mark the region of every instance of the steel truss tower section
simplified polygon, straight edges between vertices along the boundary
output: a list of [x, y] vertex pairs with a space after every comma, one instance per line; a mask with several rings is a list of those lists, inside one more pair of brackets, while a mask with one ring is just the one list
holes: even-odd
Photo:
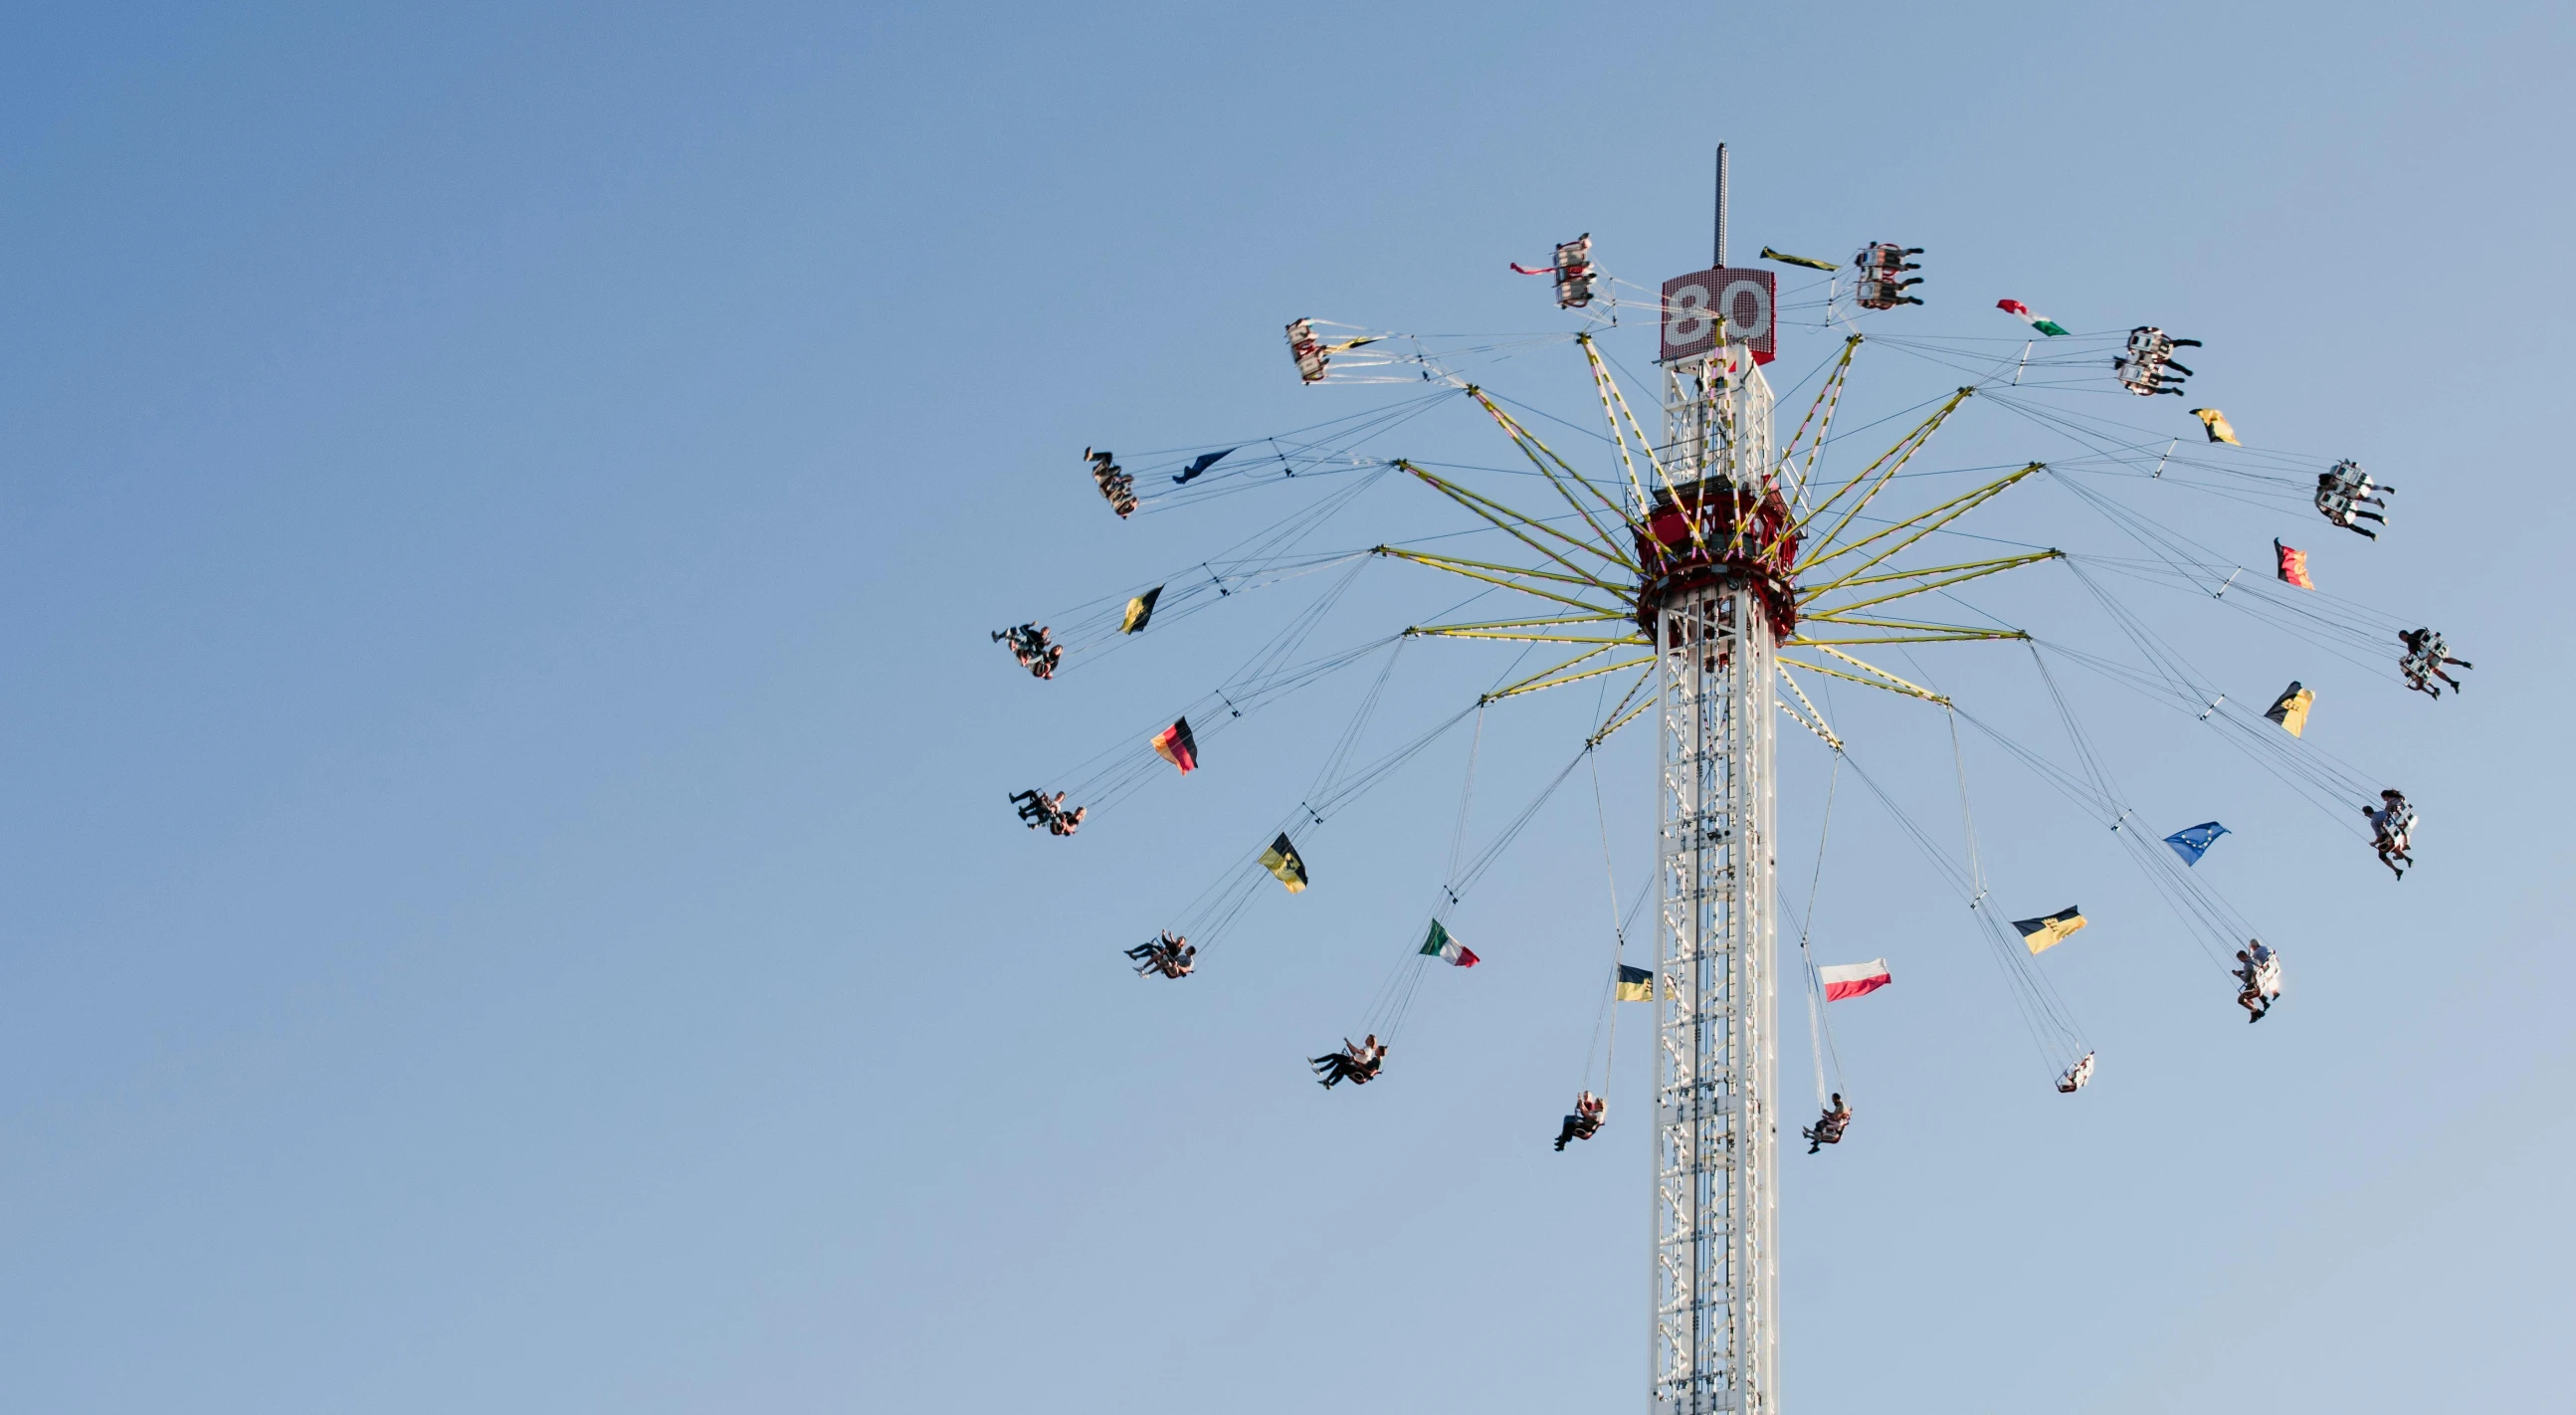
[[1654, 1148], [1652, 1409], [1655, 1415], [1778, 1415], [1776, 1214], [1777, 1100], [1773, 821], [1775, 630], [1758, 568], [1726, 563], [1712, 542], [1771, 489], [1771, 392], [1743, 344], [1666, 366], [1665, 447], [1673, 498], [1706, 528], [1705, 571], [1666, 578], [1649, 606], [1659, 652], [1659, 866], [1661, 911]]

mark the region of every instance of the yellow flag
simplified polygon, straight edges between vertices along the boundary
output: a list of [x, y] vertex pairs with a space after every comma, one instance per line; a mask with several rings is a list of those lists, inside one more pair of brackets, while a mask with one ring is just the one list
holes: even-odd
[[2199, 408], [2188, 411], [2203, 422], [2209, 442], [2226, 444], [2242, 446], [2222, 411], [2214, 408]]

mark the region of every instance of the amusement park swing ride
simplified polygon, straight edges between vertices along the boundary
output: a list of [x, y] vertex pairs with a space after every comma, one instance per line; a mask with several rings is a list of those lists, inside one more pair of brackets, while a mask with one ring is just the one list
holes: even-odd
[[[1302, 382], [1411, 385], [1404, 400], [1287, 434], [1177, 451], [1132, 474], [1110, 450], [1082, 450], [1094, 487], [1119, 519], [1319, 468], [1368, 473], [1223, 559], [1059, 617], [1066, 632], [1032, 621], [993, 634], [1033, 677], [1253, 587], [1383, 560], [1459, 581], [1503, 614], [1429, 624], [1306, 660], [1296, 657], [1322, 611], [1305, 612], [1211, 697], [1013, 802], [1024, 824], [1062, 838], [1158, 777], [1197, 770], [1202, 736], [1383, 652], [1387, 663], [1308, 794], [1272, 828], [1248, 831], [1241, 863], [1126, 957], [1140, 978], [1183, 981], [1257, 897], [1309, 887], [1304, 847], [1327, 820], [1438, 741], [1509, 701], [1588, 681], [1612, 702], [1567, 765], [1484, 851], [1454, 858], [1442, 895], [1452, 908], [1558, 788], [1612, 735], [1644, 719], [1655, 733], [1654, 955], [1648, 968], [1617, 964], [1605, 996], [1653, 1007], [1653, 1295], [1648, 1396], [1657, 1415], [1779, 1411], [1780, 926], [1791, 917], [1776, 879], [1777, 733], [1808, 733], [1892, 811], [1977, 920], [2062, 1094], [2079, 1094], [2094, 1076], [2095, 1053], [2038, 959], [2087, 924], [2079, 907], [2012, 921], [1996, 914], [1971, 844], [1964, 863], [1941, 851], [1852, 755], [1813, 691], [1834, 682], [1909, 699], [1988, 739], [2098, 821], [2223, 973], [2252, 1022], [2283, 996], [2282, 960], [2193, 868], [2227, 828], [2210, 820], [2161, 837], [2140, 825], [2060, 691], [2050, 663], [2080, 666], [2196, 721], [2369, 844], [2398, 879], [2411, 864], [2412, 805], [2305, 737], [2316, 693], [2293, 680], [2260, 712], [2230, 697], [2102, 584], [2112, 576], [2213, 596], [2250, 618], [2352, 662], [2394, 662], [2400, 684], [2437, 698], [2465, 667], [2437, 633], [2318, 591], [2304, 552], [2275, 540], [2263, 574], [2102, 492], [2093, 477], [2211, 488], [2377, 538], [2391, 493], [2350, 458], [2246, 447], [2218, 408], [2187, 409], [2194, 441], [2095, 413], [2054, 393], [2184, 397], [2186, 340], [2153, 326], [2079, 333], [2006, 297], [1992, 307], [2027, 326], [2018, 357], [1993, 358], [1991, 340], [1916, 335], [1922, 249], [1871, 241], [1846, 263], [1761, 249], [1764, 262], [1820, 274], [1784, 293], [1778, 270], [1728, 262], [1726, 150], [1720, 147], [1712, 265], [1641, 289], [1600, 269], [1587, 232], [1535, 268], [1581, 328], [1558, 336], [1591, 379], [1603, 431], [1581, 466], [1539, 436], [1511, 400], [1463, 376], [1419, 337], [1300, 318], [1286, 325], [1288, 352]], [[1503, 680], [1421, 735], [1370, 761], [1356, 747], [1402, 644], [1428, 638], [1513, 646], [1554, 660]], [[2017, 645], [2031, 659], [2075, 751], [2071, 767], [2022, 746], [1951, 696], [1884, 667], [1888, 654], [1973, 641]], [[1326, 556], [1296, 549], [1322, 520], [1386, 477], [1429, 491], [1504, 550], [1479, 558], [1393, 541]], [[1863, 460], [1841, 457], [1835, 418], [1858, 355], [1885, 346], [1970, 375]], [[1434, 404], [1473, 404], [1519, 458], [1545, 512], [1516, 510], [1455, 467], [1362, 451]], [[1900, 478], [1963, 409], [1998, 404], [2050, 439], [2056, 458], [2024, 461], [1931, 504], [1907, 504]], [[2055, 565], [2100, 603], [2136, 660], [2052, 642], [1975, 609], [1957, 587]], [[2143, 554], [2099, 557], [1963, 533], [1963, 519], [2041, 477], [2063, 486]], [[1479, 962], [1440, 908], [1370, 1010], [1365, 1038], [1308, 1060], [1327, 1089], [1377, 1081], [1426, 968]], [[1650, 431], [1595, 337], [1623, 309], [1652, 314], [1662, 404]], [[1801, 929], [1792, 979], [1823, 1038], [1822, 1007], [1888, 984], [1887, 963], [1817, 964]], [[1769, 375], [1786, 326], [1824, 336], [1804, 412], [1781, 439]], [[1826, 1088], [1817, 1052], [1818, 1120], [1796, 1130], [1811, 1152], [1843, 1140], [1853, 1108]], [[1600, 1131], [1607, 1102], [1584, 1090], [1556, 1137], [1557, 1150]]]

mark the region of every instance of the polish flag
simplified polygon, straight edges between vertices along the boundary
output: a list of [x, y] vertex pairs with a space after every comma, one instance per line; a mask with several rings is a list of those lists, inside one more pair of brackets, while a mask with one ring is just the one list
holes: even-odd
[[1821, 966], [1818, 970], [1827, 1001], [1843, 1000], [1864, 995], [1889, 984], [1892, 980], [1887, 961], [1880, 959], [1861, 964]]

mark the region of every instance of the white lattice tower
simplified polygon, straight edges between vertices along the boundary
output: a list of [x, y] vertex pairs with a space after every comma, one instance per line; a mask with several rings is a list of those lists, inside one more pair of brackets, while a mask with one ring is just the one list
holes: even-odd
[[1657, 1415], [1778, 1412], [1776, 1194], [1777, 1119], [1773, 820], [1774, 612], [1760, 573], [1730, 566], [1716, 539], [1771, 487], [1772, 394], [1743, 344], [1666, 365], [1664, 459], [1680, 500], [1708, 525], [1705, 568], [1640, 588], [1660, 646], [1659, 857], [1661, 920], [1658, 970], [1653, 1261], [1653, 1408]]

